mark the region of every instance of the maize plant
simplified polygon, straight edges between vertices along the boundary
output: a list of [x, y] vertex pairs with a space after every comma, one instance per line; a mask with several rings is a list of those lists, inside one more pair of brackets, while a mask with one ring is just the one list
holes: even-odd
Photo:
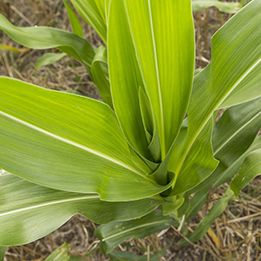
[[[49, 90], [16, 79], [0, 76], [0, 168], [5, 172], [0, 177], [0, 246], [20, 245], [39, 239], [56, 229], [77, 213], [84, 215], [94, 222], [100, 224], [97, 231], [101, 246], [108, 253], [125, 240], [134, 237], [142, 237], [174, 225], [191, 241], [199, 240], [206, 232], [214, 219], [223, 212], [229, 201], [238, 196], [240, 191], [255, 177], [261, 173], [261, 139], [258, 135], [261, 125], [261, 0], [253, 0], [238, 11], [211, 39], [211, 63], [195, 74], [195, 51], [192, 6], [197, 1], [185, 0], [73, 0], [65, 2], [72, 26], [73, 32], [47, 27], [17, 27], [0, 15], [0, 29], [16, 42], [28, 48], [39, 49], [58, 48], [60, 57], [66, 54], [85, 65], [103, 100], [97, 100], [65, 92]], [[215, 203], [193, 232], [187, 231], [186, 226], [206, 202], [208, 193], [225, 183], [229, 185], [224, 195]], [[97, 49], [85, 39], [75, 11], [96, 30], [103, 42]]]

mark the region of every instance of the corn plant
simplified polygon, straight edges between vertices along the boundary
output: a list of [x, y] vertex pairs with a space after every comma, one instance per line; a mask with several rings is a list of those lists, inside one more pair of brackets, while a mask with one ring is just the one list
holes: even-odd
[[[109, 254], [119, 244], [128, 238], [142, 237], [174, 225], [191, 241], [199, 240], [206, 232], [214, 219], [223, 212], [229, 202], [256, 176], [261, 173], [261, 139], [258, 135], [261, 119], [261, 26], [261, 1], [253, 0], [232, 17], [212, 38], [212, 59], [210, 64], [199, 73], [194, 74], [195, 60], [194, 31], [191, 0], [112, 0], [108, 1], [94, 0], [73, 0], [66, 4], [75, 33], [48, 27], [18, 27], [9, 22], [4, 16], [0, 16], [0, 29], [16, 42], [28, 48], [41, 49], [55, 48], [82, 63], [90, 74], [100, 93], [102, 101], [64, 92], [49, 90], [18, 80], [0, 76], [0, 166], [5, 172], [0, 177], [0, 245], [5, 246], [25, 244], [41, 238], [59, 227], [76, 213], [81, 213], [94, 222], [102, 225], [96, 230], [103, 249]], [[208, 193], [227, 182], [228, 186], [223, 197], [218, 200], [191, 234], [185, 227], [206, 202]], [[97, 49], [85, 40], [74, 10], [97, 31], [103, 43]]]

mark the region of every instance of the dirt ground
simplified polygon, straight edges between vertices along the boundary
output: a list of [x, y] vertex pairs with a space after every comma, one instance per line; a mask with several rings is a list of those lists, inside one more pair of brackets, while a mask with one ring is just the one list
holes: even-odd
[[[199, 242], [182, 248], [178, 247], [176, 243], [180, 236], [176, 229], [172, 228], [141, 240], [132, 240], [121, 245], [118, 251], [130, 251], [145, 256], [150, 260], [150, 256], [163, 250], [161, 261], [173, 260], [192, 261], [202, 260], [255, 261], [261, 260], [261, 178], [255, 180], [242, 192], [239, 199], [231, 203], [225, 212], [215, 222], [212, 227], [217, 239], [213, 241], [213, 237], [207, 235]], [[36, 60], [45, 52], [21, 49], [20, 53], [0, 50], [0, 74], [18, 78], [44, 87], [78, 93], [92, 97], [100, 98], [89, 78], [84, 67], [69, 58], [65, 58], [56, 64], [36, 70], [34, 65]], [[108, 260], [101, 252], [98, 247], [98, 242], [94, 235], [95, 224], [78, 215], [74, 217], [59, 229], [48, 236], [36, 242], [24, 246], [8, 248], [5, 261], [22, 261], [42, 260], [57, 247], [65, 242], [71, 243], [71, 253], [77, 255], [85, 255], [85, 260]], [[0, 12], [4, 14], [16, 24], [21, 26], [44, 25], [66, 29], [70, 29], [68, 20], [61, 0], [0, 0]], [[223, 14], [212, 8], [207, 11], [197, 13], [195, 17], [197, 52], [197, 67], [204, 67], [210, 62], [210, 39], [212, 34], [228, 19], [230, 15]], [[98, 36], [87, 26], [85, 26], [86, 36], [95, 46], [99, 41]], [[21, 48], [6, 37], [0, 33], [0, 44], [10, 45], [16, 47]], [[197, 222], [207, 209], [205, 208], [199, 214], [194, 223], [190, 224], [189, 229], [193, 230]], [[210, 197], [212, 201], [218, 198], [222, 192], [222, 187]]]

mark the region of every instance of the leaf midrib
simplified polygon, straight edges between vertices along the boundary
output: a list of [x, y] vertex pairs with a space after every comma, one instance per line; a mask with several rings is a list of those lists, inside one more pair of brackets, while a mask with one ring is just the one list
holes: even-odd
[[93, 195], [87, 195], [89, 196], [84, 196], [69, 198], [59, 200], [55, 200], [43, 203], [37, 204], [38, 205], [33, 205], [26, 207], [16, 209], [5, 212], [0, 213], [0, 218], [6, 216], [20, 213], [25, 212], [36, 209], [60, 204], [67, 203], [84, 200], [92, 199], [99, 199], [99, 196]]
[[82, 145], [78, 143], [62, 137], [50, 132], [43, 129], [23, 120], [2, 111], [0, 111], [0, 115], [1, 115], [7, 118], [23, 125], [29, 128], [37, 131], [45, 135], [70, 145], [78, 148], [92, 154], [111, 162], [112, 163], [122, 167], [142, 177], [142, 178], [146, 178], [147, 177], [143, 175], [134, 168], [131, 166], [119, 160], [113, 158], [105, 154], [90, 148]]
[[260, 58], [242, 74], [239, 78], [232, 86], [229, 91], [224, 94], [219, 101], [214, 104], [214, 107], [212, 104], [211, 108], [212, 108], [207, 115], [207, 116], [198, 129], [198, 130], [192, 137], [189, 141], [187, 146], [180, 160], [180, 163], [177, 168], [177, 173], [180, 173], [182, 167], [187, 156], [195, 141], [199, 135], [206, 125], [208, 121], [212, 116], [213, 112], [214, 109], [219, 107], [225, 100], [235, 89], [249, 74], [261, 61], [261, 58]]
[[161, 156], [164, 160], [166, 151], [165, 150], [165, 136], [164, 119], [163, 104], [161, 90], [161, 84], [159, 72], [159, 66], [158, 62], [157, 49], [155, 37], [153, 20], [152, 13], [151, 3], [150, 0], [148, 0], [148, 6], [150, 22], [150, 28], [152, 41], [153, 47], [153, 53], [155, 64], [155, 68], [157, 80], [157, 88], [159, 101], [160, 109], [160, 113], [161, 117], [160, 121], [161, 133], [161, 143], [160, 141], [161, 147]]
[[152, 226], [159, 224], [163, 224], [167, 222], [165, 221], [159, 220], [161, 221], [156, 221], [140, 225], [130, 228], [120, 232], [114, 234], [104, 238], [100, 241], [104, 242], [107, 241], [119, 236], [123, 235], [132, 231], [134, 231], [138, 229], [147, 227]]
[[236, 136], [241, 132], [244, 131], [245, 127], [246, 127], [252, 123], [259, 115], [260, 117], [261, 112], [258, 113], [248, 121], [244, 124], [238, 129], [236, 130], [238, 131], [233, 132], [231, 136], [227, 139], [226, 139], [224, 143], [223, 143], [216, 149], [214, 153], [215, 155], [224, 148], [225, 144], [226, 145]]

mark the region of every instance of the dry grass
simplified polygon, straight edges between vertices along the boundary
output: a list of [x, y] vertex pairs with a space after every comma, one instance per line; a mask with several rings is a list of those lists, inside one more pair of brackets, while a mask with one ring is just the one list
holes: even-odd
[[[231, 203], [225, 212], [215, 222], [212, 227], [215, 237], [207, 234], [200, 242], [181, 248], [177, 246], [176, 242], [181, 237], [174, 227], [157, 235], [151, 236], [141, 240], [132, 240], [123, 244], [119, 247], [119, 251], [129, 251], [146, 256], [149, 261], [151, 255], [165, 249], [161, 261], [174, 260], [192, 261], [203, 260], [211, 261], [218, 260], [238, 261], [242, 260], [251, 261], [261, 260], [261, 179], [257, 179], [241, 193], [240, 199]], [[98, 95], [84, 68], [78, 63], [66, 58], [54, 65], [43, 68], [38, 71], [33, 67], [37, 58], [45, 52], [41, 51], [33, 51], [23, 49], [20, 53], [0, 52], [0, 74], [18, 78], [49, 88], [75, 92], [98, 98]], [[6, 261], [43, 260], [47, 255], [64, 242], [70, 243], [72, 253], [77, 255], [90, 253], [85, 260], [107, 260], [97, 248], [97, 240], [94, 235], [95, 224], [80, 216], [76, 216], [59, 229], [50, 235], [36, 242], [24, 246], [10, 248], [6, 255]], [[68, 29], [69, 25], [61, 0], [2, 0], [0, 4], [0, 11], [16, 24], [24, 26], [33, 25], [45, 25]], [[210, 36], [230, 17], [213, 9], [207, 11], [199, 13], [195, 16], [197, 37], [197, 67], [205, 67], [210, 59]], [[89, 40], [96, 44], [100, 41], [87, 25], [86, 34]], [[0, 35], [1, 43], [19, 47], [9, 40], [6, 36]], [[222, 188], [213, 194], [211, 198], [218, 198], [222, 192]], [[189, 229], [193, 230], [196, 225], [196, 218], [194, 223], [190, 224]], [[204, 208], [198, 218], [204, 214]]]

